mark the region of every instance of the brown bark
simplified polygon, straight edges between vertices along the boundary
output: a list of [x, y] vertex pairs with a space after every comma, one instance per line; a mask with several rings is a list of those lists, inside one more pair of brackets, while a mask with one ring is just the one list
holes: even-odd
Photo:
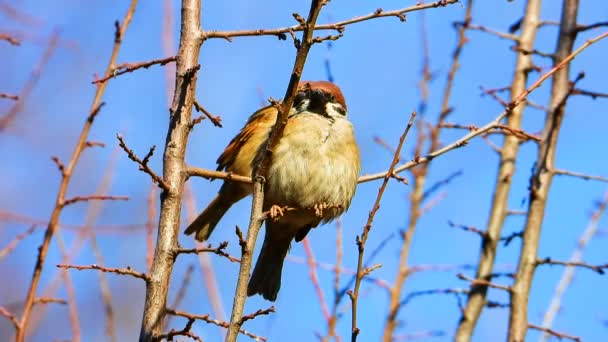
[[[480, 255], [475, 278], [490, 281], [497, 251], [497, 247], [508, 210], [508, 200], [513, 176], [515, 172], [515, 162], [519, 151], [520, 139], [514, 135], [505, 135], [504, 143], [500, 151], [500, 159], [495, 188], [487, 226], [482, 241]], [[455, 340], [465, 342], [471, 339], [479, 317], [486, 303], [486, 298], [488, 287], [481, 285], [473, 285], [470, 292], [456, 332]], [[522, 22], [522, 29], [518, 47], [525, 51], [532, 51], [538, 27], [541, 4], [541, 0], [528, 0]], [[511, 101], [515, 100], [517, 96], [525, 90], [529, 72], [533, 66], [532, 55], [519, 52], [511, 85]], [[507, 126], [517, 130], [521, 128], [522, 117], [526, 105], [523, 103], [513, 109], [507, 119]]]
[[[546, 117], [545, 126], [543, 132], [543, 141], [539, 144], [538, 157], [530, 183], [529, 207], [523, 237], [523, 243], [520, 255], [518, 268], [511, 294], [510, 314], [508, 334], [508, 341], [524, 341], [528, 327], [528, 303], [530, 291], [537, 263], [537, 256], [541, 229], [548, 196], [552, 180], [557, 142], [568, 96], [570, 95], [569, 64], [565, 64], [561, 69], [556, 71], [553, 78], [550, 104]], [[578, 0], [564, 0], [560, 28], [554, 60], [555, 66], [571, 54], [576, 35], [576, 24], [578, 8]]]
[[175, 251], [178, 247], [178, 238], [184, 183], [187, 176], [186, 167], [184, 163], [187, 139], [191, 129], [191, 116], [196, 84], [199, 54], [202, 41], [200, 33], [200, 24], [201, 4], [199, 0], [183, 0], [181, 11], [181, 25], [180, 42], [177, 59], [175, 89], [172, 104], [170, 110], [170, 119], [163, 158], [163, 181], [169, 187], [161, 193], [161, 207], [157, 240], [152, 266], [146, 286], [146, 296], [139, 341], [151, 341], [161, 333], [162, 325], [166, 312], [166, 307], [169, 284], [175, 259]]

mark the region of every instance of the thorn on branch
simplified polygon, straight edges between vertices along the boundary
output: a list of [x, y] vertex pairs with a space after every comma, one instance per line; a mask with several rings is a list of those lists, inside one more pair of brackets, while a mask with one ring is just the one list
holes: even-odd
[[242, 232], [238, 226], [237, 224], [235, 231], [236, 234], [238, 238], [240, 247], [241, 247], [242, 253], [243, 255], [247, 250], [247, 244]]
[[65, 177], [65, 167], [64, 165], [57, 156], [52, 156], [51, 158], [52, 160], [57, 166], [63, 177], [64, 175]]
[[10, 44], [15, 46], [19, 46], [20, 45], [20, 41], [17, 39], [7, 34], [0, 34], [0, 40], [2, 40], [6, 41]]
[[312, 42], [315, 43], [320, 43], [324, 41], [335, 41], [343, 37], [343, 34], [341, 33], [337, 35], [328, 35], [324, 37], [314, 37]]
[[60, 298], [46, 297], [39, 297], [34, 300], [34, 305], [39, 304], [48, 304], [53, 303], [62, 305], [66, 305], [68, 304], [66, 300]]
[[513, 233], [505, 237], [501, 237], [499, 241], [503, 241], [503, 246], [505, 247], [509, 245], [515, 238], [522, 238], [524, 233], [523, 230], [522, 231], [516, 232]]
[[85, 144], [85, 146], [90, 148], [95, 147], [100, 147], [102, 148], [106, 146], [105, 143], [93, 141], [87, 141]]
[[153, 154], [156, 146], [152, 146], [149, 151], [146, 155], [143, 160], [140, 160], [132, 150], [127, 147], [121, 135], [117, 133], [117, 138], [119, 141], [119, 145], [127, 154], [130, 159], [138, 164], [140, 170], [148, 174], [157, 185], [162, 189], [166, 191], [170, 191], [170, 187], [165, 181], [152, 171], [148, 165], [149, 160]]
[[292, 15], [294, 18], [299, 24], [302, 28], [306, 27], [306, 20], [302, 16], [297, 13], [292, 13]]
[[114, 23], [115, 30], [114, 39], [114, 43], [116, 44], [120, 44], [121, 40], [122, 37], [120, 36], [122, 35], [121, 30], [120, 23], [117, 19]]
[[13, 95], [5, 93], [0, 93], [0, 99], [7, 99], [17, 101], [19, 100], [19, 96], [15, 95]]
[[[222, 128], [221, 120], [222, 120], [220, 116], [215, 116], [213, 115], [203, 107], [200, 104], [197, 100], [193, 100], [193, 104], [197, 112], [202, 112], [214, 125], [214, 126]], [[202, 121], [204, 117], [201, 117], [194, 119], [191, 124], [192, 127]]]
[[95, 118], [105, 104], [105, 102], [100, 102], [96, 107], [92, 109], [87, 119], [89, 122], [93, 122]]

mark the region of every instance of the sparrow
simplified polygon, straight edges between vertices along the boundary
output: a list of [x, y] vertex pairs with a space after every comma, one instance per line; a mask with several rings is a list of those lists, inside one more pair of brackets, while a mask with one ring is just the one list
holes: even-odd
[[[268, 300], [275, 301], [281, 285], [281, 275], [284, 261], [293, 239], [298, 242], [304, 239], [308, 232], [320, 224], [329, 222], [347, 210], [355, 193], [360, 169], [359, 150], [355, 139], [353, 126], [347, 117], [347, 108], [344, 97], [338, 86], [328, 81], [308, 81], [299, 83], [298, 91], [288, 117], [283, 135], [273, 150], [264, 185], [263, 211], [278, 213], [266, 217], [264, 242], [248, 285], [248, 296], [259, 294]], [[271, 105], [254, 112], [240, 131], [231, 141], [217, 160], [218, 170], [240, 175], [253, 177], [256, 167], [266, 151], [270, 131], [276, 122], [278, 109]], [[200, 241], [208, 240], [216, 225], [231, 206], [252, 193], [252, 184], [224, 181], [217, 195], [194, 221], [185, 229], [185, 234], [195, 234], [195, 238]]]

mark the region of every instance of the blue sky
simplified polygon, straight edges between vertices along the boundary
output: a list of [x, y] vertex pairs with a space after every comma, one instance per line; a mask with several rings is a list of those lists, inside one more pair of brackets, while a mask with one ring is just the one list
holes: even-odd
[[[0, 209], [46, 220], [52, 209], [60, 177], [49, 156], [56, 155], [67, 161], [95, 93], [90, 81], [105, 69], [113, 40], [113, 21], [124, 16], [128, 1], [26, 1], [19, 2], [18, 9], [40, 19], [40, 25], [25, 25], [0, 14], [0, 31], [29, 33], [19, 48], [0, 43], [1, 92], [17, 93], [45, 49], [44, 40], [57, 28], [61, 42], [11, 131], [0, 133], [0, 153], [3, 157], [0, 185]], [[326, 79], [325, 60], [329, 57], [333, 76], [344, 92], [361, 151], [363, 174], [387, 169], [393, 156], [372, 140], [378, 136], [394, 146], [420, 99], [419, 82], [422, 59], [421, 12], [408, 14], [405, 24], [394, 18], [384, 18], [348, 26], [341, 40], [312, 47], [302, 79]], [[215, 169], [215, 159], [251, 113], [268, 97], [281, 98], [288, 82], [295, 52], [292, 43], [271, 36], [207, 41], [201, 51], [197, 98], [207, 109], [223, 118], [223, 129], [204, 121], [193, 130], [188, 146], [187, 163]], [[486, 224], [498, 158], [481, 138], [432, 162], [428, 185], [462, 169], [463, 174], [443, 189], [446, 197], [421, 218], [411, 248], [410, 264], [475, 264], [478, 255], [479, 237], [449, 227], [448, 220], [481, 228]], [[130, 147], [142, 156], [152, 144], [159, 147], [150, 164], [159, 172], [168, 119], [167, 85], [163, 68], [157, 66], [111, 80], [104, 98], [106, 102], [89, 137], [107, 144], [106, 148], [85, 151], [68, 192], [72, 195], [93, 194], [115, 152], [116, 133], [122, 134]], [[451, 101], [451, 122], [482, 125], [500, 114], [501, 106], [488, 97], [481, 97], [479, 87], [501, 87], [510, 84], [515, 58], [510, 42], [479, 32], [467, 32], [470, 42], [465, 46]], [[276, 313], [247, 323], [246, 329], [274, 340], [310, 341], [327, 329], [305, 265], [287, 261]], [[605, 184], [560, 177], [553, 182], [538, 255], [567, 260], [587, 224], [594, 204], [606, 190]], [[605, 100], [574, 97], [568, 104], [556, 160], [557, 168], [608, 176], [608, 164], [598, 151], [606, 144]], [[587, 270], [578, 270], [553, 327], [590, 341], [606, 340], [608, 330], [600, 320], [608, 318], [607, 279]], [[203, 28], [221, 30], [282, 27], [295, 24], [291, 13], [307, 14], [309, 2], [263, 1], [203, 2]], [[369, 252], [390, 235], [394, 236], [373, 261], [384, 265], [372, 275], [393, 282], [401, 243], [397, 233], [407, 225], [409, 187], [393, 181], [387, 190], [368, 241]], [[431, 69], [436, 76], [431, 83], [427, 115], [431, 119], [437, 115], [456, 36], [451, 23], [464, 17], [465, 7], [459, 4], [424, 12], [429, 40]], [[111, 193], [130, 196], [130, 201], [105, 203], [97, 225], [145, 223], [150, 180], [120, 152], [115, 168]], [[141, 1], [125, 37], [118, 62], [133, 62], [165, 57], [161, 43], [163, 1]], [[439, 329], [447, 334], [433, 340], [450, 340], [460, 314], [453, 296], [437, 295], [418, 298], [402, 309], [399, 318], [404, 323], [397, 334]], [[13, 279], [0, 285], [0, 303], [19, 301], [24, 296], [42, 234], [41, 228], [0, 263], [0, 271]], [[118, 314], [119, 340], [133, 340], [138, 334], [145, 286], [138, 280], [108, 274]], [[94, 272], [71, 272], [76, 289], [84, 341], [105, 340], [97, 276]], [[107, 266], [145, 269], [146, 244], [143, 233], [98, 236]], [[343, 218], [344, 267], [356, 268], [355, 236], [360, 234], [380, 183], [361, 184], [349, 212]], [[360, 341], [375, 341], [381, 336], [389, 300], [383, 289], [364, 283], [359, 304]], [[572, 78], [582, 70], [587, 75], [579, 84], [582, 89], [606, 92], [604, 59], [608, 54], [608, 41], [602, 41], [586, 50], [572, 64]], [[524, 0], [475, 3], [472, 22], [504, 31], [523, 14]], [[414, 5], [414, 1], [333, 1], [321, 13], [319, 23], [332, 22], [372, 12], [379, 6], [386, 10]], [[559, 267], [538, 268], [529, 305], [531, 322], [540, 323], [563, 269]], [[510, 200], [510, 209], [525, 209], [529, 176], [536, 156], [534, 144], [523, 144]], [[465, 288], [468, 284], [457, 279], [454, 272], [422, 272], [409, 278], [403, 293], [434, 288]], [[230, 241], [229, 251], [238, 254], [233, 225], [247, 226], [250, 200], [243, 200], [226, 215], [210, 242]], [[69, 339], [67, 308], [53, 306], [32, 340]], [[485, 310], [475, 334], [475, 342], [504, 338], [509, 312], [499, 309]], [[316, 260], [335, 263], [335, 225], [330, 224], [309, 234]], [[229, 313], [238, 266], [212, 256], [225, 310]], [[197, 313], [212, 312], [198, 266], [181, 309]], [[578, 21], [584, 24], [605, 20], [608, 2], [592, 0], [582, 2]], [[220, 183], [197, 179], [190, 182], [200, 210], [215, 195]], [[514, 270], [520, 245], [517, 241], [499, 250], [497, 263], [502, 271]], [[583, 259], [593, 264], [605, 263], [606, 238], [593, 238]], [[79, 204], [64, 210], [60, 221], [65, 224], [83, 224], [88, 204]], [[535, 48], [549, 53], [555, 48], [556, 27], [541, 28]], [[544, 113], [530, 107], [525, 113], [524, 127], [529, 133], [542, 130]], [[189, 264], [197, 263], [193, 255], [179, 258], [172, 281], [172, 299]], [[54, 242], [42, 278], [42, 287], [53, 277], [61, 257]], [[22, 223], [0, 222], [0, 247], [25, 228]], [[197, 322], [194, 331], [208, 341], [220, 340], [219, 328]], [[543, 19], [559, 20], [561, 1], [545, 1], [542, 12]], [[331, 271], [317, 271], [328, 303], [333, 299]], [[510, 217], [504, 227], [505, 234], [522, 229], [523, 217]], [[340, 319], [338, 331], [345, 339], [350, 333], [350, 309]], [[95, 263], [90, 246], [86, 244], [74, 264]], [[246, 303], [246, 313], [270, 306], [257, 296]], [[530, 98], [546, 105], [549, 81]], [[464, 132], [445, 130], [440, 137], [445, 144], [459, 138]], [[174, 0], [174, 41], [178, 43], [179, 2]], [[576, 46], [606, 30], [602, 28], [580, 34]], [[409, 136], [402, 154], [411, 158], [415, 139]], [[65, 231], [62, 236], [68, 246], [79, 239], [75, 232]], [[503, 293], [490, 291], [491, 298], [505, 303], [509, 298]], [[305, 256], [302, 245], [293, 244], [290, 255]], [[547, 70], [551, 61], [535, 56], [535, 63]], [[5, 336], [11, 327], [0, 319], [0, 336]], [[1, 101], [0, 112], [5, 113], [11, 102]], [[191, 239], [180, 235], [181, 244], [191, 246]], [[540, 335], [532, 330], [527, 337], [534, 340]], [[179, 329], [184, 322], [175, 319], [172, 324]], [[57, 296], [67, 296], [62, 288]]]

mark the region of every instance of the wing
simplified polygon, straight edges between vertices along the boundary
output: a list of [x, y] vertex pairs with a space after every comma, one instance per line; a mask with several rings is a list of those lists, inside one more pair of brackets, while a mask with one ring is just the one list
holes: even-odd
[[217, 171], [224, 170], [245, 176], [251, 176], [252, 170], [252, 161], [259, 147], [267, 138], [270, 130], [276, 121], [277, 113], [277, 109], [272, 106], [267, 106], [252, 114], [245, 125], [237, 135], [233, 138], [220, 156], [217, 161], [218, 166]]

